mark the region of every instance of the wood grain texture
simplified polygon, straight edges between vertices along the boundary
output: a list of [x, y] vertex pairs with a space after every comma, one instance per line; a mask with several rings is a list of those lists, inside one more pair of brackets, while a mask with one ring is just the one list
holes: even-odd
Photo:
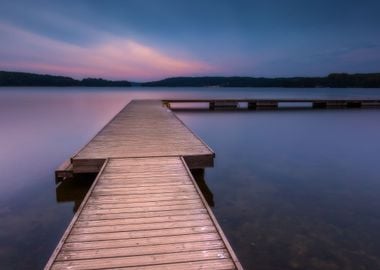
[[[46, 269], [104, 269], [108, 268], [123, 269], [241, 269], [241, 265], [234, 260], [235, 256], [215, 220], [202, 195], [199, 191], [182, 157], [149, 157], [147, 158], [127, 158], [107, 159], [107, 162], [85, 201], [81, 204], [81, 211], [63, 240], [52, 264]], [[175, 176], [181, 180], [168, 181], [167, 175]], [[145, 162], [152, 171], [143, 170]]]

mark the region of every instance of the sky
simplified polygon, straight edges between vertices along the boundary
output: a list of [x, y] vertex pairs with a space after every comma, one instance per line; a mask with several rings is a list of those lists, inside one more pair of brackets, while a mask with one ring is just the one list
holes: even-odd
[[361, 73], [380, 72], [380, 0], [221, 0], [94, 0], [82, 1], [0, 0], [0, 70], [29, 72], [70, 76], [75, 78], [100, 77], [107, 79], [122, 79], [134, 81], [147, 81], [176, 76], [248, 76], [263, 77], [323, 76], [333, 72]]

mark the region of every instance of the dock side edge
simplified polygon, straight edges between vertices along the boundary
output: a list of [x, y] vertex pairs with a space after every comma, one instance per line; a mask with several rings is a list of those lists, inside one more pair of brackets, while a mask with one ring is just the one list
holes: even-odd
[[217, 231], [224, 243], [235, 265], [237, 270], [243, 270], [243, 268], [240, 262], [232, 248], [226, 236], [225, 235], [212, 211], [203, 195], [196, 182], [189, 168], [186, 163], [185, 158], [181, 157], [182, 162], [185, 168], [187, 173], [191, 180], [200, 198], [210, 217]]

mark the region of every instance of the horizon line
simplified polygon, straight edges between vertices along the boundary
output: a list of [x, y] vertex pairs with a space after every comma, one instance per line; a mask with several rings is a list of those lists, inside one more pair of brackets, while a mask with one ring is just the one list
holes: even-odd
[[28, 71], [0, 70], [0, 72], [17, 73], [30, 74], [34, 75], [47, 76], [52, 76], [69, 78], [74, 80], [81, 81], [87, 79], [95, 79], [109, 81], [114, 82], [118, 82], [123, 81], [131, 83], [145, 83], [156, 82], [176, 78], [209, 78], [213, 77], [220, 78], [254, 78], [261, 79], [259, 78], [268, 79], [280, 79], [303, 78], [323, 78], [327, 77], [332, 74], [360, 75], [375, 74], [380, 74], [380, 72], [365, 72], [360, 73], [336, 72], [331, 72], [321, 76], [307, 76], [303, 75], [291, 76], [284, 76], [270, 77], [262, 76], [240, 75], [206, 75], [192, 76], [194, 75], [186, 76], [173, 76], [165, 77], [158, 79], [151, 80], [145, 81], [135, 81], [127, 79], [109, 79], [102, 77], [84, 77], [77, 79], [71, 76], [62, 74], [32, 72]]

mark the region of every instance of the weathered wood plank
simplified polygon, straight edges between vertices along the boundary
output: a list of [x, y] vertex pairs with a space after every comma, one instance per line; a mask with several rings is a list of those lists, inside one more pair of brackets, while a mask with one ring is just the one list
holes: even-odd
[[97, 196], [106, 196], [127, 195], [147, 195], [145, 196], [154, 195], [177, 194], [185, 194], [194, 193], [195, 191], [181, 187], [181, 188], [162, 191], [158, 190], [137, 190], [132, 192], [128, 192], [127, 190], [104, 191], [94, 191], [94, 195]]
[[134, 231], [124, 232], [97, 233], [89, 234], [82, 234], [78, 235], [76, 234], [70, 234], [66, 241], [68, 243], [72, 242], [93, 241], [105, 240], [122, 239], [129, 239], [146, 237], [163, 236], [184, 235], [188, 234], [201, 233], [215, 232], [216, 231], [214, 226], [201, 226], [199, 227], [172, 228], [167, 229], [147, 230]]
[[158, 211], [148, 212], [130, 213], [126, 213], [104, 214], [97, 214], [93, 215], [84, 213], [79, 217], [79, 220], [85, 221], [86, 219], [87, 221], [94, 220], [103, 220], [116, 219], [137, 218], [160, 217], [166, 216], [181, 215], [191, 215], [204, 214], [208, 212], [204, 209], [188, 209], [184, 210], [178, 210]]
[[186, 200], [191, 199], [196, 199], [198, 198], [197, 194], [193, 193], [189, 194], [180, 194], [164, 193], [166, 194], [153, 195], [153, 194], [148, 197], [144, 195], [126, 195], [104, 196], [92, 196], [89, 200], [89, 202], [105, 204], [106, 203], [120, 203], [141, 202], [154, 202], [163, 201], [178, 200], [182, 199]]
[[164, 187], [181, 186], [189, 184], [185, 181], [180, 181], [164, 182], [160, 182], [156, 180], [155, 182], [151, 182], [139, 183], [140, 182], [132, 183], [134, 182], [130, 183], [131, 182], [126, 183], [122, 181], [118, 182], [107, 182], [103, 181], [102, 183], [97, 185], [98, 189], [103, 187], [108, 188], [125, 188], [152, 187]]
[[188, 199], [190, 200], [182, 199], [184, 200], [180, 200], [158, 201], [149, 202], [125, 203], [114, 203], [110, 204], [98, 203], [88, 202], [86, 206], [87, 209], [110, 209], [125, 208], [144, 207], [161, 206], [182, 205], [198, 203], [201, 203], [201, 200], [197, 199]]
[[197, 202], [199, 203], [187, 204], [170, 205], [162, 206], [153, 206], [137, 207], [121, 208], [101, 209], [97, 209], [86, 207], [86, 214], [90, 215], [105, 214], [129, 213], [150, 212], [158, 211], [179, 210], [198, 209], [202, 209], [203, 207], [202, 202]]
[[214, 260], [196, 261], [181, 263], [176, 263], [164, 264], [144, 266], [121, 268], [116, 268], [114, 269], [121, 270], [176, 270], [180, 269], [185, 270], [227, 270], [236, 269], [234, 264], [232, 263], [230, 259], [222, 259], [218, 258], [220, 259]]
[[167, 253], [186, 252], [193, 251], [206, 250], [219, 249], [224, 248], [224, 243], [220, 240], [214, 240], [212, 241], [189, 242], [185, 243], [176, 243], [155, 245], [139, 246], [117, 248], [101, 249], [93, 250], [71, 251], [69, 250], [67, 251], [63, 248], [62, 252], [58, 256], [56, 261], [63, 261], [78, 260], [87, 259], [104, 258], [121, 257], [130, 256], [149, 255]]
[[93, 259], [89, 259], [70, 261], [58, 261], [53, 264], [52, 269], [68, 269], [75, 270], [98, 269], [122, 267], [137, 266], [142, 266], [184, 262], [208, 260], [223, 259], [230, 258], [228, 251], [224, 249], [217, 249], [213, 250], [206, 250], [174, 253], [150, 255], [132, 256], [127, 259], [122, 257], [107, 258]]
[[97, 186], [94, 190], [94, 192], [105, 192], [110, 194], [120, 192], [124, 193], [133, 194], [139, 192], [149, 193], [156, 192], [161, 193], [159, 194], [169, 191], [173, 192], [190, 191], [195, 191], [194, 187], [190, 184], [186, 183], [188, 184], [182, 185], [166, 186], [160, 187], [162, 186], [155, 187], [157, 186], [143, 187], [123, 187], [101, 186]]
[[187, 221], [208, 219], [208, 214], [204, 214], [190, 215], [184, 215], [162, 216], [155, 217], [139, 218], [129, 218], [121, 219], [99, 220], [85, 221], [77, 220], [76, 227], [84, 227], [105, 226], [123, 225], [134, 224], [140, 224], [160, 223], [164, 223], [178, 221], [182, 221], [189, 220]]
[[182, 228], [186, 227], [207, 226], [212, 226], [210, 219], [204, 218], [206, 219], [189, 220], [173, 222], [166, 222], [138, 224], [118, 225], [111, 225], [91, 227], [74, 227], [71, 233], [72, 235], [77, 234], [105, 233], [110, 232], [118, 232], [137, 231], [152, 230], [165, 229]]
[[66, 243], [62, 246], [64, 250], [85, 250], [92, 249], [99, 250], [97, 249], [115, 248], [126, 247], [149, 246], [162, 244], [181, 243], [193, 242], [202, 241], [208, 241], [221, 239], [218, 233], [214, 232], [215, 233], [188, 234], [190, 235], [163, 236], [144, 238], [109, 240], [100, 241], [82, 242], [78, 242]]

